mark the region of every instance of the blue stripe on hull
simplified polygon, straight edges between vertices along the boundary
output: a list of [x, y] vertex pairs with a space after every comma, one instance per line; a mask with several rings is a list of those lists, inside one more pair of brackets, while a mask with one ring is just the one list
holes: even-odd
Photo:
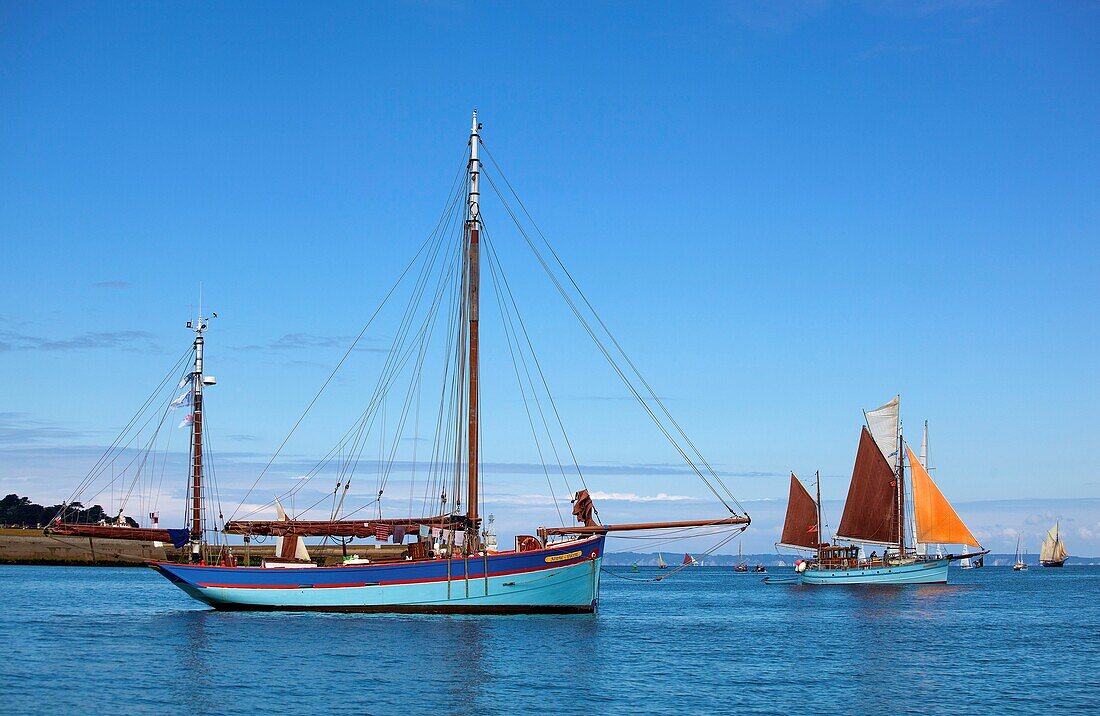
[[229, 568], [157, 563], [154, 567], [194, 598], [219, 609], [483, 613], [592, 612], [596, 607], [604, 538], [599, 536], [533, 552], [511, 553], [479, 558], [359, 566], [298, 569]]
[[801, 576], [801, 583], [817, 585], [875, 584], [884, 585], [919, 584], [942, 584], [948, 581], [949, 560], [943, 559], [884, 567], [841, 569], [807, 569]]

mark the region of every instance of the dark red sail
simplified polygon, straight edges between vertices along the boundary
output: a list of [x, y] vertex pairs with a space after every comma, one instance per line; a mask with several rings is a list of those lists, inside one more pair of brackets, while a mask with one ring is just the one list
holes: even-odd
[[814, 500], [796, 476], [792, 472], [788, 505], [781, 540], [783, 544], [817, 549], [819, 543], [817, 520], [817, 506]]
[[837, 534], [838, 539], [846, 539], [894, 544], [898, 543], [898, 494], [896, 476], [865, 426], [862, 430], [851, 482]]

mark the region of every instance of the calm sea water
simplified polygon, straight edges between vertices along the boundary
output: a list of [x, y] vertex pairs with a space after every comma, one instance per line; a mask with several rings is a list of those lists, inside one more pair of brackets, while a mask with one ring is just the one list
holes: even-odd
[[951, 586], [887, 588], [821, 588], [764, 586], [756, 576], [709, 568], [686, 570], [664, 583], [646, 584], [604, 575], [599, 615], [593, 616], [480, 617], [218, 613], [205, 609], [149, 569], [0, 567], [0, 712], [7, 714], [96, 712], [190, 714], [316, 713], [396, 714], [537, 713], [683, 713], [998, 714], [1097, 712], [1100, 694], [1100, 568], [1035, 569], [1019, 575], [1004, 567], [953, 573]]

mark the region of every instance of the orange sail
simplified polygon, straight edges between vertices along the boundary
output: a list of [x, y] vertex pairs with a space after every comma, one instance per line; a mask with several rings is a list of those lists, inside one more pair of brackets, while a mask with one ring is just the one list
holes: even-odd
[[899, 536], [898, 523], [898, 494], [896, 478], [893, 471], [868, 429], [864, 426], [862, 430], [851, 482], [836, 538], [845, 540], [897, 544]]
[[963, 544], [981, 548], [980, 544], [969, 530], [943, 495], [924, 467], [907, 444], [906, 448], [911, 469], [914, 509], [914, 515], [918, 542], [940, 544]]
[[786, 516], [780, 543], [792, 546], [811, 548], [817, 548], [819, 543], [817, 520], [817, 504], [796, 476], [792, 472], [789, 498]]

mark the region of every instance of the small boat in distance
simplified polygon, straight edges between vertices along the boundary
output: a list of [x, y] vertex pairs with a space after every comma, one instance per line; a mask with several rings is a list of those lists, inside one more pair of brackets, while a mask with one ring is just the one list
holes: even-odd
[[1048, 532], [1042, 543], [1040, 554], [1040, 563], [1042, 567], [1052, 567], [1061, 568], [1069, 556], [1059, 530], [1059, 522], [1056, 521], [1054, 525]]
[[692, 555], [685, 553], [682, 564], [682, 566], [700, 566], [700, 564]]
[[742, 546], [739, 540], [738, 549], [738, 562], [734, 567], [734, 571], [738, 573], [748, 573], [749, 569], [747, 564], [744, 560], [742, 554]]
[[1016, 560], [1012, 570], [1017, 571], [1025, 571], [1029, 568], [1025, 560], [1021, 557], [1020, 548], [1020, 539], [1018, 535], [1016, 551]]
[[658, 558], [657, 563], [658, 569], [664, 570], [668, 568], [668, 565], [664, 562], [662, 554], [658, 552]]

